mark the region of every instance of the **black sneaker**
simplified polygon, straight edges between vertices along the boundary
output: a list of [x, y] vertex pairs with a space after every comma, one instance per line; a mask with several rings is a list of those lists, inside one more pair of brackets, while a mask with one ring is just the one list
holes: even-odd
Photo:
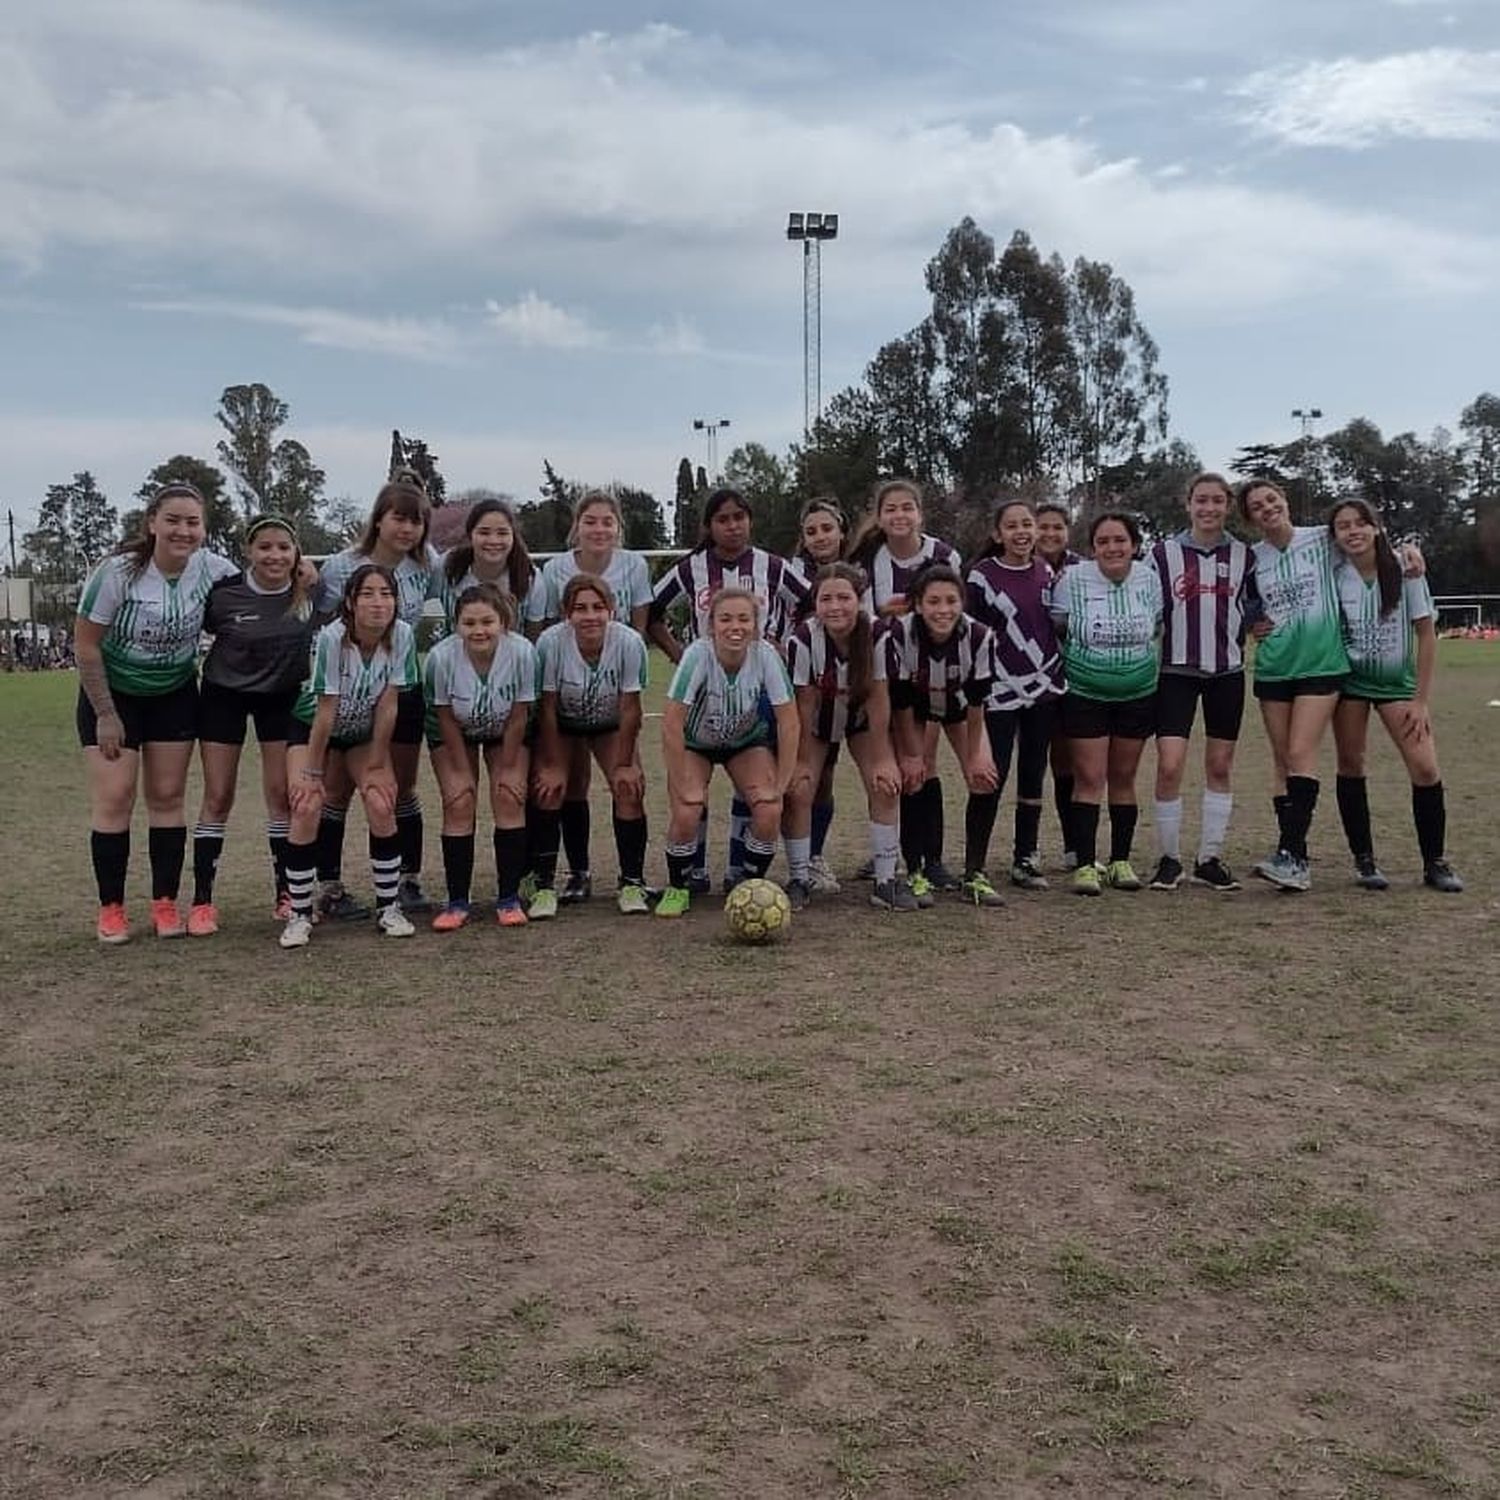
[[689, 873], [686, 889], [693, 895], [706, 895], [712, 892], [712, 880], [707, 870], [694, 870]]
[[721, 883], [721, 893], [726, 896], [747, 878], [742, 869], [727, 868]]
[[1236, 880], [1228, 866], [1218, 856], [1195, 862], [1192, 875], [1192, 884], [1204, 886], [1219, 892], [1233, 892], [1241, 889], [1240, 883]]
[[559, 895], [560, 904], [576, 904], [589, 900], [592, 893], [591, 874], [587, 871], [570, 872]]
[[372, 914], [372, 908], [356, 900], [340, 885], [330, 885], [320, 895], [317, 908], [319, 920], [345, 922], [368, 920]]
[[1431, 860], [1425, 865], [1423, 879], [1424, 885], [1446, 893], [1461, 893], [1465, 888], [1464, 883], [1445, 859]]
[[1184, 870], [1180, 861], [1172, 857], [1163, 855], [1159, 860], [1157, 867], [1149, 883], [1148, 889], [1162, 891], [1176, 891], [1180, 886], [1184, 876]]
[[812, 894], [810, 885], [807, 881], [799, 880], [790, 880], [785, 888], [791, 910], [795, 912], [804, 910], [811, 904]]
[[940, 862], [926, 866], [924, 873], [933, 890], [940, 892], [957, 892], [963, 889], [963, 880], [949, 870]]
[[1357, 883], [1363, 888], [1375, 891], [1382, 891], [1388, 889], [1389, 881], [1377, 864], [1372, 853], [1356, 857]]
[[855, 874], [857, 880], [874, 882], [875, 877], [874, 859], [866, 859], [859, 867]]
[[908, 883], [901, 879], [873, 883], [870, 898], [870, 905], [879, 909], [895, 911], [914, 911], [920, 909], [920, 904]]
[[434, 904], [424, 893], [416, 875], [405, 875], [399, 881], [397, 903], [403, 913], [424, 913], [432, 910]]

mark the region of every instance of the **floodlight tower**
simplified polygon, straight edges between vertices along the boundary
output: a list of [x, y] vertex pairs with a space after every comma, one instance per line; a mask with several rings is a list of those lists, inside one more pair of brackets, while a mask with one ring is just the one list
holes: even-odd
[[803, 300], [804, 344], [804, 438], [809, 440], [821, 415], [821, 242], [837, 238], [839, 217], [836, 213], [793, 212], [788, 215], [787, 239], [802, 242], [804, 265], [804, 296]]
[[1296, 408], [1291, 411], [1291, 416], [1301, 423], [1301, 436], [1304, 442], [1311, 436], [1312, 424], [1323, 417], [1323, 411], [1316, 406], [1306, 408]]
[[704, 433], [706, 442], [707, 474], [711, 482], [719, 478], [718, 456], [718, 435], [720, 430], [730, 427], [730, 419], [694, 419], [692, 424], [693, 430]]

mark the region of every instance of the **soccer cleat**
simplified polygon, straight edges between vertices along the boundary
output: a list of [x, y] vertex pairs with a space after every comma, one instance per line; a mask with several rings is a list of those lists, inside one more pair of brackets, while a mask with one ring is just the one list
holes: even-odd
[[809, 881], [794, 879], [789, 881], [785, 888], [789, 904], [793, 912], [805, 910], [811, 903], [812, 891]]
[[324, 887], [319, 899], [317, 911], [321, 920], [344, 922], [367, 920], [371, 914], [371, 909], [351, 896], [341, 884], [330, 883]]
[[1465, 888], [1464, 883], [1445, 859], [1435, 859], [1427, 862], [1424, 868], [1423, 882], [1425, 886], [1447, 893], [1461, 893]]
[[541, 921], [553, 919], [558, 915], [559, 903], [557, 892], [551, 887], [537, 889], [526, 912], [530, 920]]
[[881, 909], [895, 911], [914, 911], [919, 909], [919, 902], [913, 893], [909, 884], [904, 880], [892, 878], [892, 880], [873, 883], [870, 899], [871, 906]]
[[191, 906], [187, 922], [187, 931], [190, 936], [199, 937], [212, 936], [218, 932], [218, 921], [216, 907], [211, 903], [196, 903]]
[[518, 886], [518, 898], [523, 904], [528, 906], [539, 888], [535, 872], [528, 871], [522, 877]]
[[[516, 927], [527, 924], [530, 919], [518, 896], [498, 901], [496, 905], [496, 923], [502, 927]], [[534, 896], [531, 915], [535, 916]]]
[[1038, 857], [1033, 853], [1015, 861], [1011, 867], [1009, 877], [1012, 884], [1023, 889], [1035, 891], [1045, 891], [1049, 889], [1049, 883], [1043, 874]]
[[1365, 889], [1376, 891], [1383, 891], [1389, 888], [1389, 880], [1379, 868], [1373, 854], [1364, 854], [1356, 857], [1356, 880], [1358, 885]]
[[1181, 861], [1163, 854], [1149, 883], [1150, 890], [1173, 891], [1179, 888], [1185, 875]]
[[812, 856], [809, 863], [810, 885], [813, 891], [818, 894], [835, 895], [840, 892], [840, 884], [824, 856]]
[[1279, 851], [1275, 856], [1258, 867], [1258, 873], [1277, 888], [1287, 891], [1300, 892], [1310, 889], [1310, 877], [1307, 862], [1296, 858], [1285, 851]]
[[707, 869], [693, 869], [689, 874], [686, 890], [692, 895], [706, 895], [712, 892], [712, 881]]
[[423, 892], [418, 878], [414, 875], [403, 875], [399, 881], [397, 900], [400, 909], [406, 913], [424, 913], [431, 910], [434, 903]]
[[618, 910], [624, 915], [648, 914], [650, 909], [646, 888], [638, 882], [627, 882], [620, 887], [617, 899]]
[[1073, 894], [1085, 896], [1098, 896], [1102, 893], [1103, 883], [1103, 871], [1097, 863], [1086, 863], [1077, 865], [1073, 872], [1072, 888]]
[[1289, 857], [1283, 850], [1278, 849], [1263, 859], [1255, 862], [1252, 866], [1252, 874], [1258, 878], [1273, 883], [1270, 871], [1279, 866], [1280, 862]]
[[866, 860], [860, 865], [855, 874], [855, 879], [863, 881], [875, 881], [874, 859], [872, 858]]
[[468, 900], [449, 901], [432, 919], [431, 926], [434, 931], [446, 933], [458, 930], [468, 923], [471, 913], [471, 906]]
[[1116, 860], [1109, 863], [1105, 872], [1106, 883], [1113, 889], [1126, 892], [1132, 892], [1142, 890], [1142, 882], [1128, 860]]
[[309, 915], [294, 912], [288, 919], [278, 939], [279, 946], [285, 949], [302, 947], [309, 943], [313, 925]]
[[186, 930], [176, 899], [172, 897], [162, 897], [151, 900], [151, 918], [156, 937], [163, 939], [175, 939], [185, 936]]
[[925, 874], [933, 890], [940, 892], [955, 892], [963, 890], [964, 882], [939, 861], [926, 866]]
[[961, 889], [964, 900], [978, 907], [1003, 907], [1006, 903], [983, 872], [974, 872], [967, 876], [962, 883]]
[[919, 871], [910, 877], [908, 884], [911, 892], [918, 906], [922, 908], [929, 908], [934, 905], [935, 899], [933, 892], [933, 887], [927, 875], [923, 871]]
[[663, 892], [655, 908], [655, 916], [667, 918], [679, 918], [686, 914], [690, 908], [692, 892], [688, 888], [668, 886]]
[[99, 942], [108, 945], [120, 945], [130, 940], [130, 926], [124, 905], [119, 902], [101, 906], [98, 916], [96, 935]]
[[273, 913], [273, 919], [282, 922], [289, 920], [293, 914], [293, 907], [290, 893], [286, 891], [279, 891]]
[[405, 938], [414, 935], [416, 929], [398, 903], [383, 907], [377, 912], [376, 923], [382, 935], [397, 938]]
[[1066, 872], [1076, 871], [1080, 866], [1078, 855], [1072, 850], [1064, 850], [1062, 857], [1062, 869]]
[[721, 893], [726, 896], [747, 878], [743, 869], [731, 867], [726, 869], [721, 885]]
[[558, 899], [564, 905], [581, 903], [590, 899], [592, 892], [591, 874], [587, 871], [569, 873]]
[[1227, 865], [1217, 855], [1195, 863], [1191, 878], [1193, 884], [1204, 886], [1212, 890], [1226, 893], [1240, 890], [1241, 886]]

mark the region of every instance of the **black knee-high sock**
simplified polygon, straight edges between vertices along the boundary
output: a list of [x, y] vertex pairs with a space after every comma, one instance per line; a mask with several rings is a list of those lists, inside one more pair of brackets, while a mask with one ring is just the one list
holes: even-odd
[[1028, 857], [1037, 849], [1042, 809], [1040, 805], [1018, 802], [1015, 807], [1013, 860], [1017, 863]]
[[193, 838], [193, 863], [194, 885], [193, 904], [200, 905], [212, 903], [217, 870], [224, 843], [225, 826], [221, 824], [208, 824], [200, 821], [195, 827]]
[[1098, 803], [1086, 803], [1073, 801], [1071, 805], [1070, 820], [1074, 843], [1074, 851], [1081, 866], [1097, 863], [1097, 845], [1100, 808]]
[[131, 837], [129, 829], [118, 832], [91, 831], [91, 854], [100, 906], [117, 905], [124, 903]]
[[1059, 824], [1062, 833], [1065, 851], [1078, 852], [1071, 821], [1075, 783], [1073, 774], [1064, 773], [1053, 775], [1054, 803]]
[[561, 810], [537, 808], [531, 832], [532, 843], [527, 851], [527, 861], [540, 889], [551, 888], [555, 882], [562, 818]]
[[926, 822], [925, 841], [925, 856], [929, 864], [942, 864], [944, 848], [944, 802], [941, 781], [933, 776], [927, 780], [922, 789]]
[[613, 826], [621, 884], [644, 884], [644, 862], [648, 841], [647, 819], [643, 816], [631, 820], [613, 816]]
[[286, 870], [286, 858], [289, 841], [289, 823], [284, 820], [270, 820], [267, 824], [267, 838], [273, 869], [274, 888], [278, 898], [287, 889]]
[[902, 856], [908, 875], [915, 875], [923, 869], [926, 836], [924, 831], [925, 811], [924, 789], [913, 793], [902, 792], [900, 799], [900, 844]]
[[681, 845], [668, 844], [665, 850], [669, 885], [675, 888], [686, 889], [693, 869], [698, 847], [694, 842], [688, 842]]
[[342, 871], [342, 858], [347, 815], [347, 808], [324, 808], [321, 813], [316, 843], [317, 879], [326, 883], [341, 883]]
[[1111, 804], [1109, 806], [1111, 851], [1110, 862], [1128, 862], [1138, 818], [1138, 806], [1134, 804]]
[[1308, 860], [1308, 836], [1319, 796], [1320, 784], [1316, 778], [1304, 776], [1287, 776], [1287, 794], [1291, 805], [1288, 814], [1288, 831], [1293, 841], [1288, 852], [1301, 861]]
[[812, 811], [811, 846], [811, 855], [815, 858], [822, 857], [825, 848], [827, 836], [835, 815], [835, 804], [834, 799], [831, 795], [827, 800], [815, 802]]
[[742, 868], [746, 877], [753, 879], [764, 878], [774, 856], [776, 847], [774, 842], [762, 842], [754, 833], [747, 830], [744, 841], [744, 851]]
[[1336, 798], [1339, 815], [1351, 853], [1357, 859], [1373, 855], [1373, 841], [1366, 778], [1339, 774], [1336, 779]]
[[148, 847], [152, 878], [152, 899], [167, 897], [175, 899], [179, 891], [186, 848], [187, 834], [185, 826], [151, 827], [148, 833]]
[[1000, 800], [1000, 792], [969, 793], [965, 811], [965, 874], [982, 873], [985, 868]]
[[[493, 834], [493, 844], [496, 864], [497, 896], [500, 901], [516, 899], [527, 850], [525, 828], [503, 829], [496, 827]], [[555, 869], [556, 846], [554, 842], [551, 858]]]
[[1290, 852], [1291, 847], [1289, 830], [1290, 824], [1291, 798], [1284, 794], [1273, 797], [1273, 808], [1278, 830], [1278, 850]]
[[441, 834], [441, 843], [448, 903], [468, 902], [470, 898], [475, 854], [475, 834], [471, 833], [457, 835]]
[[1413, 785], [1411, 791], [1412, 807], [1423, 864], [1444, 858], [1446, 830], [1445, 795], [1443, 782], [1427, 786]]
[[295, 914], [309, 918], [312, 914], [317, 868], [317, 841], [300, 844], [288, 840], [285, 873], [288, 893]]
[[420, 800], [414, 792], [398, 801], [396, 809], [396, 834], [400, 841], [402, 876], [414, 878], [420, 874], [423, 862], [424, 834], [424, 823]]
[[561, 809], [561, 836], [570, 871], [577, 875], [590, 871], [590, 853], [591, 831], [590, 806], [586, 799], [564, 800]]

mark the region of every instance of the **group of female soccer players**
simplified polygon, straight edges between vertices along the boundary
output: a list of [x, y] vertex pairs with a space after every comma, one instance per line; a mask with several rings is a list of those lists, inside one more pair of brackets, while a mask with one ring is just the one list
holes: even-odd
[[[645, 559], [625, 549], [618, 502], [596, 491], [578, 501], [568, 550], [536, 569], [508, 504], [484, 500], [467, 514], [465, 542], [442, 557], [428, 543], [430, 503], [418, 477], [401, 471], [381, 489], [361, 538], [318, 570], [302, 558], [292, 525], [268, 514], [247, 527], [242, 567], [203, 548], [203, 498], [187, 483], [166, 484], [147, 506], [144, 533], [105, 561], [86, 582], [77, 623], [78, 730], [88, 761], [100, 941], [124, 942], [131, 814], [139, 785], [148, 807], [153, 929], [160, 938], [217, 931], [214, 885], [248, 723], [257, 729], [281, 946], [305, 946], [315, 923], [370, 915], [342, 884], [346, 810], [357, 794], [366, 816], [376, 921], [384, 935], [410, 936], [413, 915], [433, 910], [420, 885], [425, 824], [416, 785], [425, 741], [439, 792], [446, 898], [430, 925], [451, 932], [471, 920], [478, 809], [489, 794], [499, 925], [544, 920], [591, 894], [589, 784], [595, 766], [610, 788], [622, 913], [678, 917], [708, 888], [705, 804], [714, 767], [723, 765], [734, 787], [726, 884], [764, 874], [783, 842], [794, 909], [839, 886], [822, 853], [833, 812], [831, 769], [846, 744], [867, 798], [872, 905], [917, 910], [948, 891], [979, 907], [1004, 904], [986, 869], [1002, 790], [1017, 769], [1009, 883], [1045, 891], [1039, 836], [1049, 767], [1073, 892], [1141, 889], [1133, 864], [1139, 764], [1147, 738], [1156, 741], [1154, 889], [1240, 887], [1223, 856], [1246, 688], [1245, 639], [1255, 636], [1254, 688], [1274, 757], [1279, 847], [1254, 872], [1285, 891], [1307, 890], [1319, 749], [1331, 723], [1338, 756], [1337, 803], [1361, 885], [1381, 889], [1363, 769], [1371, 709], [1382, 719], [1407, 766], [1426, 885], [1463, 889], [1445, 856], [1444, 798], [1428, 708], [1437, 640], [1419, 552], [1394, 549], [1364, 500], [1340, 501], [1323, 527], [1295, 527], [1279, 487], [1253, 480], [1237, 496], [1253, 545], [1226, 531], [1236, 497], [1221, 475], [1200, 473], [1187, 488], [1184, 529], [1145, 548], [1136, 519], [1112, 509], [1089, 520], [1085, 556], [1069, 550], [1070, 518], [1059, 504], [999, 503], [988, 544], [969, 562], [924, 529], [920, 488], [906, 479], [883, 482], [854, 534], [835, 501], [810, 501], [790, 560], [753, 545], [751, 506], [732, 488], [707, 497], [700, 543], [652, 585]], [[650, 638], [675, 664], [660, 728], [669, 802], [664, 890], [649, 889], [641, 730]], [[1182, 776], [1200, 706], [1206, 745], [1199, 840], [1190, 871], [1182, 861]], [[966, 785], [962, 874], [947, 866], [939, 749], [946, 739]], [[193, 895], [185, 920], [177, 897], [186, 853], [185, 790], [193, 743], [201, 745], [203, 800], [193, 837]], [[429, 600], [441, 600], [444, 635], [420, 661], [415, 630]], [[1102, 809], [1108, 808], [1107, 858], [1100, 859]], [[212, 636], [199, 685], [199, 641]], [[557, 891], [559, 849], [571, 872]]]

